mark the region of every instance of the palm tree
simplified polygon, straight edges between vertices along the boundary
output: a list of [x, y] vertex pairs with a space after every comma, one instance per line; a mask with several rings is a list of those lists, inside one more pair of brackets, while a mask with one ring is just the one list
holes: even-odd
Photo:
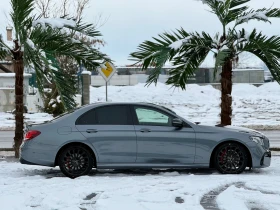
[[252, 20], [257, 20], [270, 23], [270, 18], [280, 18], [280, 9], [265, 8], [256, 10], [250, 9], [246, 4], [251, 0], [202, 0], [202, 2], [210, 7], [210, 11], [216, 15], [221, 23], [222, 34], [217, 33], [213, 38], [205, 32], [199, 33], [189, 33], [181, 28], [172, 33], [164, 33], [160, 35], [152, 41], [146, 41], [138, 46], [138, 51], [129, 54], [136, 63], [141, 63], [143, 69], [147, 69], [152, 64], [155, 68], [148, 78], [147, 84], [156, 83], [162, 67], [166, 62], [170, 62], [174, 67], [170, 72], [170, 76], [166, 83], [185, 89], [188, 80], [200, 66], [209, 53], [214, 53], [215, 59], [215, 69], [214, 74], [216, 75], [218, 69], [222, 68], [221, 75], [221, 125], [231, 125], [232, 105], [232, 73], [233, 63], [238, 61], [239, 54], [243, 52], [248, 52], [253, 54], [259, 58], [266, 64], [276, 81], [280, 82], [280, 66], [278, 59], [280, 56], [280, 37], [276, 36], [268, 37], [255, 29], [249, 33], [243, 28], [237, 29], [241, 25]]
[[91, 70], [97, 67], [104, 59], [109, 60], [105, 54], [100, 53], [97, 49], [89, 47], [80, 40], [73, 38], [73, 34], [83, 35], [83, 37], [94, 38], [102, 35], [90, 24], [85, 24], [81, 22], [76, 23], [72, 20], [68, 18], [57, 18], [49, 19], [38, 17], [34, 15], [34, 4], [35, 0], [11, 0], [11, 4], [12, 8], [11, 17], [14, 27], [15, 33], [14, 48], [10, 49], [1, 38], [0, 41], [0, 59], [4, 59], [8, 56], [12, 56], [15, 74], [15, 78], [16, 112], [15, 116], [16, 124], [14, 141], [15, 157], [19, 157], [19, 146], [22, 144], [23, 136], [23, 76], [25, 67], [32, 68], [36, 71], [37, 82], [40, 93], [43, 93], [45, 83], [55, 83], [63, 104], [68, 110], [75, 107], [75, 103], [73, 97], [75, 93], [73, 86], [75, 80], [63, 72], [56, 58], [65, 56], [79, 64], [83, 64], [87, 69]]

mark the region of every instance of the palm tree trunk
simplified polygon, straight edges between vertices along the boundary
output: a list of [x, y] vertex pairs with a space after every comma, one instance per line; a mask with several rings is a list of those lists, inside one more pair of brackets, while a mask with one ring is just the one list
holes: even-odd
[[15, 97], [16, 108], [15, 119], [16, 123], [15, 130], [14, 144], [15, 156], [17, 158], [19, 158], [19, 149], [23, 139], [23, 75], [24, 69], [23, 60], [21, 57], [19, 60], [15, 60], [14, 62], [15, 78]]
[[221, 125], [231, 125], [232, 107], [232, 95], [231, 97], [232, 91], [232, 61], [230, 60], [224, 64], [222, 68], [221, 79]]

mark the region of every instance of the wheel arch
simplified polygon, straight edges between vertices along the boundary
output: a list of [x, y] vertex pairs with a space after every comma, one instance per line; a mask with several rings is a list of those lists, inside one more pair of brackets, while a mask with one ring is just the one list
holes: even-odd
[[226, 140], [221, 142], [217, 145], [216, 145], [211, 154], [210, 159], [209, 167], [212, 168], [214, 168], [214, 159], [215, 153], [219, 147], [223, 144], [228, 143], [235, 143], [240, 145], [244, 147], [249, 157], [248, 162], [247, 168], [248, 167], [252, 167], [252, 156], [250, 151], [247, 146], [239, 141], [235, 140]]
[[76, 145], [82, 146], [89, 150], [90, 151], [92, 156], [94, 159], [94, 166], [97, 167], [97, 156], [95, 152], [88, 144], [80, 142], [69, 142], [65, 144], [57, 151], [57, 153], [56, 154], [54, 166], [58, 166], [58, 159], [59, 155], [63, 149], [64, 149], [70, 146], [78, 146]]

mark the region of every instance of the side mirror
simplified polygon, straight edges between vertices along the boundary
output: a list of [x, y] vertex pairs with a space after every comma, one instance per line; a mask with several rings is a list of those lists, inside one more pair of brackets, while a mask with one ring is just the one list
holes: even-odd
[[177, 118], [175, 118], [174, 120], [173, 118], [172, 125], [172, 126], [177, 127], [183, 127], [183, 121], [181, 119]]

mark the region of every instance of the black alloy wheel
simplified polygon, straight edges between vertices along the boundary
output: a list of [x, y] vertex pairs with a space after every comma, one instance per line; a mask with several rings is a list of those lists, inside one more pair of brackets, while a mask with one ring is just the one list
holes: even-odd
[[248, 156], [247, 152], [243, 146], [237, 143], [226, 143], [224, 144], [223, 144], [216, 150], [215, 155], [215, 166], [218, 171], [224, 174], [238, 174], [243, 172], [247, 166], [248, 162]]
[[58, 166], [59, 164], [60, 169], [65, 176], [72, 178], [74, 178], [85, 175], [88, 175], [94, 165], [94, 159], [92, 156], [91, 152], [86, 148], [82, 146], [71, 146], [67, 147], [60, 153], [58, 161]]

